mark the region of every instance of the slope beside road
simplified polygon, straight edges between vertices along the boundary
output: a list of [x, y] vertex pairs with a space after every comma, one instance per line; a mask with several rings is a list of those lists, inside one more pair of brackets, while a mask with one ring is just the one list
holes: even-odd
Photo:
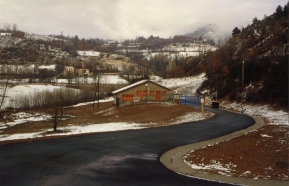
[[255, 124], [245, 129], [240, 130], [230, 134], [222, 136], [217, 138], [196, 143], [186, 145], [175, 148], [170, 150], [165, 153], [160, 157], [160, 161], [169, 169], [179, 174], [185, 175], [191, 177], [207, 180], [211, 180], [219, 182], [243, 185], [269, 186], [273, 185], [284, 186], [288, 186], [288, 181], [280, 181], [272, 180], [256, 179], [244, 178], [227, 176], [218, 174], [208, 174], [198, 170], [192, 168], [187, 164], [185, 163], [184, 158], [188, 153], [194, 150], [217, 143], [223, 142], [243, 135], [254, 130], [258, 129], [264, 125], [264, 120], [256, 116], [252, 116], [255, 121]]

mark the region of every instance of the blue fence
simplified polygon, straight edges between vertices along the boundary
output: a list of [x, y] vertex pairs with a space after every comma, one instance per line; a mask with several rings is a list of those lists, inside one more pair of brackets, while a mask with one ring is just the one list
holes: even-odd
[[201, 102], [202, 96], [181, 96], [180, 99], [180, 103], [185, 104], [197, 104], [201, 105]]

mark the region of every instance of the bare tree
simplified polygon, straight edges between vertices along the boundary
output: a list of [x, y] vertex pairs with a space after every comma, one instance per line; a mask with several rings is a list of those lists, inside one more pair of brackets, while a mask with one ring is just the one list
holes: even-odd
[[13, 31], [17, 31], [18, 26], [14, 23], [13, 26]]
[[6, 75], [6, 81], [5, 79], [2, 85], [2, 89], [0, 97], [1, 96], [0, 98], [1, 100], [0, 107], [1, 110], [3, 103], [6, 96], [7, 91], [8, 89], [9, 79]]
[[100, 95], [100, 91], [99, 84], [101, 76], [97, 75], [95, 77], [95, 86], [94, 97], [93, 104], [92, 108], [94, 109], [95, 102], [96, 96], [97, 93], [97, 99], [98, 101], [97, 108], [99, 108], [99, 103]]
[[51, 92], [50, 93], [50, 98], [49, 98], [51, 102], [51, 111], [50, 109], [51, 120], [53, 123], [53, 129], [55, 133], [57, 131], [57, 127], [59, 123], [63, 118], [64, 117], [64, 113], [71, 107], [68, 106], [68, 102], [70, 102], [65, 98], [69, 98], [69, 96], [65, 94], [69, 93], [63, 89], [61, 89]]
[[[0, 94], [1, 103], [0, 104], [0, 109], [1, 109], [4, 102], [4, 98], [5, 99], [8, 88], [9, 82], [9, 76], [6, 76], [5, 78], [1, 80], [2, 87], [0, 88], [2, 88]], [[7, 65], [1, 65], [0, 72], [1, 74], [5, 73], [9, 74], [11, 70]]]
[[11, 30], [11, 24], [7, 23], [4, 23], [3, 29], [8, 32], [12, 31]]

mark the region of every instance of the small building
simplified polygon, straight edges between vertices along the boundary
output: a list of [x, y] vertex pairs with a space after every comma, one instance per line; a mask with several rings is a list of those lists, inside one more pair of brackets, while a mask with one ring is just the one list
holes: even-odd
[[254, 32], [253, 36], [257, 38], [261, 36], [261, 34], [259, 34], [257, 30], [254, 30]]
[[64, 69], [64, 73], [63, 74], [64, 76], [68, 76], [68, 74], [71, 74], [69, 75], [74, 74], [74, 67], [70, 66], [65, 66]]
[[154, 101], [158, 102], [159, 101], [164, 102], [169, 101], [170, 97], [170, 93], [171, 89], [165, 87], [152, 81], [148, 80], [142, 80], [140, 81], [122, 88], [114, 91], [112, 93], [114, 97], [114, 101], [115, 105], [119, 106], [121, 104], [127, 102], [145, 102], [150, 101], [150, 102]]
[[89, 71], [89, 69], [85, 69], [81, 68], [83, 69], [75, 69], [77, 76], [89, 77], [90, 76]]

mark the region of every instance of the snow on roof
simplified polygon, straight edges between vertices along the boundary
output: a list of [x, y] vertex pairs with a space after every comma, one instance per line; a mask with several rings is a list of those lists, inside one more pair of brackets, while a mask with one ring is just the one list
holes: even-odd
[[130, 85], [127, 86], [119, 89], [112, 92], [112, 94], [115, 94], [123, 91], [131, 88], [144, 83], [150, 81], [148, 80], [142, 80], [140, 81], [139, 81]]
[[127, 86], [119, 89], [112, 92], [112, 94], [116, 94], [124, 91], [139, 85], [143, 84], [147, 82], [150, 82], [162, 87], [167, 89], [170, 90], [170, 89], [154, 82], [147, 79], [143, 80], [142, 80]]

